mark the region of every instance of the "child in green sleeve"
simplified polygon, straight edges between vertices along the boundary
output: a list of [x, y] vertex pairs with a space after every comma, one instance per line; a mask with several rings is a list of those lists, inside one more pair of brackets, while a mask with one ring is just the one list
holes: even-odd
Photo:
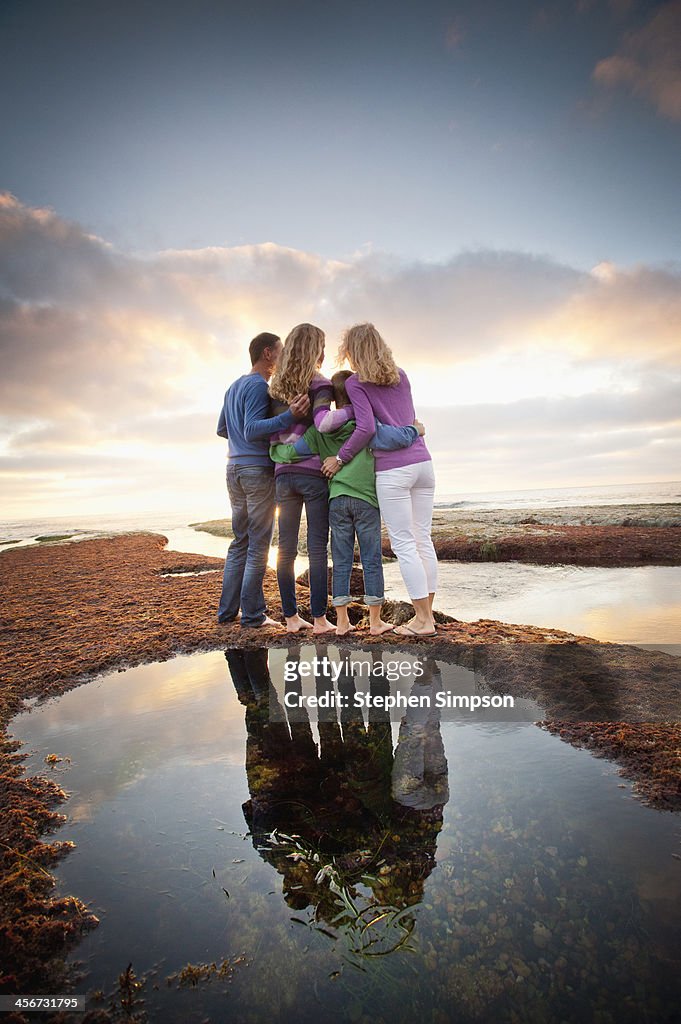
[[[329, 482], [329, 514], [333, 568], [332, 579], [332, 601], [337, 611], [337, 635], [341, 636], [353, 631], [347, 612], [347, 605], [351, 602], [350, 583], [356, 538], [359, 545], [365, 588], [364, 602], [369, 609], [371, 635], [379, 635], [393, 627], [381, 619], [381, 607], [384, 602], [384, 584], [381, 547], [381, 523], [376, 494], [374, 461], [371, 448], [391, 450], [410, 446], [424, 431], [420, 422], [402, 428], [376, 422], [376, 434], [367, 447], [339, 469]], [[312, 425], [295, 444], [275, 444], [270, 447], [270, 456], [274, 462], [289, 463], [318, 454], [322, 460], [336, 455], [355, 429], [355, 420], [349, 420], [344, 426], [330, 433], [322, 433]], [[332, 378], [337, 409], [351, 405], [344, 385], [351, 371], [339, 371]]]

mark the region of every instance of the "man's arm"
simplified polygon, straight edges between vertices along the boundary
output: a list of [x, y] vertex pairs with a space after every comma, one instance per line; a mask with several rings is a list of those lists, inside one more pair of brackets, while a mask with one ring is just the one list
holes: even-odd
[[382, 423], [376, 419], [376, 431], [368, 446], [372, 449], [391, 451], [411, 446], [420, 435], [417, 427], [413, 425], [403, 426], [394, 426]]
[[217, 435], [222, 437], [228, 440], [228, 435], [225, 411], [225, 406], [223, 401], [223, 405], [221, 409], [217, 427]]
[[287, 428], [294, 422], [294, 415], [289, 409], [274, 417], [268, 416], [269, 410], [269, 396], [264, 379], [262, 379], [262, 387], [250, 387], [246, 395], [244, 409], [244, 436], [247, 441], [265, 438], [274, 433]]

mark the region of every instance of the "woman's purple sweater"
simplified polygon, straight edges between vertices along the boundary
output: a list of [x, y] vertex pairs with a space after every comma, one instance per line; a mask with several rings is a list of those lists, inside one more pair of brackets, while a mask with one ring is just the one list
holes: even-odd
[[[400, 382], [396, 385], [379, 385], [360, 381], [355, 373], [346, 380], [346, 389], [354, 410], [356, 429], [339, 451], [339, 456], [345, 463], [367, 446], [375, 431], [375, 420], [394, 426], [402, 426], [413, 422], [415, 414], [410, 384], [405, 372], [400, 368]], [[387, 470], [432, 460], [422, 436], [409, 447], [391, 451], [374, 450], [376, 473]]]

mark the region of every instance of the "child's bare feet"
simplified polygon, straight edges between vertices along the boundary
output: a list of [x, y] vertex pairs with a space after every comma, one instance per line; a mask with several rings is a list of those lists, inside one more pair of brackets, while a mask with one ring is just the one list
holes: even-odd
[[312, 623], [311, 623], [297, 615], [290, 617], [286, 617], [286, 628], [287, 632], [297, 632], [304, 629], [308, 629], [312, 628]]
[[380, 635], [393, 629], [393, 624], [386, 622], [380, 618], [377, 623], [372, 623], [370, 627], [370, 635]]
[[347, 612], [347, 606], [340, 606], [336, 609], [337, 613], [337, 619], [336, 636], [343, 636], [356, 630], [350, 622]]
[[315, 617], [313, 627], [313, 633], [317, 635], [336, 631], [336, 626], [327, 619], [325, 615], [321, 617]]
[[389, 630], [393, 629], [393, 625], [384, 621], [381, 617], [381, 605], [369, 605], [369, 622], [371, 635], [381, 635]]

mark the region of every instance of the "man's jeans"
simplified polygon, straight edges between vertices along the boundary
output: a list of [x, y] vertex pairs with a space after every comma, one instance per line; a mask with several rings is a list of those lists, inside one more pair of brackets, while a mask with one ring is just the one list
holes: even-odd
[[341, 495], [331, 500], [329, 510], [333, 566], [332, 585], [334, 607], [351, 603], [350, 584], [356, 535], [359, 544], [365, 590], [364, 603], [368, 605], [381, 605], [384, 600], [384, 582], [381, 547], [381, 522], [379, 510], [364, 500], [346, 495]]
[[241, 626], [258, 627], [266, 617], [263, 582], [273, 530], [275, 505], [273, 467], [227, 465], [227, 486], [232, 512], [232, 529], [234, 538], [229, 547], [224, 569], [222, 592], [218, 612], [218, 621], [223, 622], [235, 621], [241, 607]]
[[279, 543], [277, 563], [277, 574], [284, 615], [292, 618], [297, 612], [294, 565], [298, 547], [298, 539], [303, 503], [306, 511], [311, 611], [313, 617], [325, 617], [328, 601], [328, 558], [327, 554], [329, 521], [328, 483], [323, 476], [294, 471], [282, 473], [276, 477], [276, 498], [279, 509]]

